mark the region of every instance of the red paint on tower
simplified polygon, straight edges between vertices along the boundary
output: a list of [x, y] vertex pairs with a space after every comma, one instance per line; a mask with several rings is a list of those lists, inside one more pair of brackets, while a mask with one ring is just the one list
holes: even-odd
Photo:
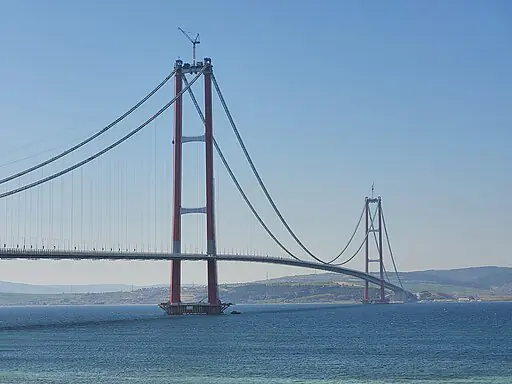
[[[181, 253], [181, 208], [182, 186], [182, 98], [180, 95], [175, 102], [174, 115], [174, 179], [173, 183], [174, 189], [173, 217], [172, 250], [173, 253]], [[181, 302], [181, 260], [172, 260], [171, 265], [170, 301], [172, 304]], [[178, 96], [182, 89], [182, 73], [181, 71], [182, 61], [177, 59], [175, 66], [176, 70], [175, 77], [175, 95]]]
[[207, 68], [204, 73], [204, 78], [205, 92], [204, 96], [205, 100], [205, 129], [206, 173], [206, 195], [207, 253], [212, 259], [208, 261], [207, 265], [208, 271], [208, 302], [212, 305], [219, 305], [218, 290], [217, 263], [215, 259], [216, 253], [214, 217], [214, 192], [213, 169], [213, 127], [212, 104], [212, 68], [210, 59], [204, 58], [204, 64]]
[[378, 217], [379, 227], [379, 239], [378, 237], [379, 245], [379, 254], [380, 274], [380, 278], [381, 282], [380, 289], [380, 299], [383, 304], [385, 302], [385, 298], [384, 275], [384, 263], [383, 259], [382, 236], [382, 206], [381, 199], [379, 196], [378, 201], [378, 211], [379, 219]]

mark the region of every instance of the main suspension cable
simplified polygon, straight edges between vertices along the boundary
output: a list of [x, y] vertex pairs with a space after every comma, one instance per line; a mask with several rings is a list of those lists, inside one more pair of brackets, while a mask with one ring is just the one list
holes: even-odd
[[11, 165], [27, 160], [34, 158], [46, 153], [54, 151], [58, 148], [55, 147], [53, 148], [46, 149], [36, 153], [31, 154], [21, 158], [19, 158], [15, 160], [8, 161], [4, 163], [0, 164], [0, 168], [3, 168], [7, 166]]
[[357, 232], [362, 221], [366, 207], [366, 203], [365, 203], [357, 224], [356, 227], [348, 241], [346, 245], [335, 258], [328, 262], [325, 263], [327, 264], [331, 264], [341, 257], [348, 248], [349, 247]]
[[[214, 137], [213, 138], [213, 143], [218, 154], [223, 164], [236, 187], [249, 208], [260, 224], [276, 244], [285, 252], [293, 258], [299, 261], [303, 261], [295, 255], [279, 241], [266, 224], [256, 210], [241, 186], [237, 179], [223, 154], [221, 149]], [[206, 123], [204, 115], [191, 88], [190, 87], [188, 81], [184, 75], [183, 80], [185, 84], [188, 88], [188, 92], [195, 107], [197, 111], [199, 116], [204, 124]]]
[[348, 259], [340, 263], [336, 263], [331, 265], [341, 266], [346, 264], [353, 260], [359, 253], [367, 240], [370, 232], [370, 229], [373, 225], [373, 223], [378, 211], [378, 208], [376, 208], [372, 216], [370, 213], [370, 217], [371, 225], [366, 232], [365, 237], [354, 254]]
[[212, 81], [227, 117], [247, 160], [261, 188], [276, 214], [289, 233], [297, 243], [307, 254], [320, 263], [326, 264], [327, 263], [317, 257], [302, 243], [288, 224], [274, 202], [255, 166], [247, 150], [228, 108], [216, 79], [212, 73]]
[[191, 81], [188, 87], [186, 87], [177, 95], [157, 112], [142, 124], [112, 144], [100, 151], [80, 162], [63, 170], [53, 174], [47, 177], [21, 187], [0, 194], [0, 199], [21, 192], [52, 180], [76, 169], [88, 163], [113, 149], [134, 135], [154, 120], [172, 105], [183, 93], [187, 91], [192, 84], [202, 75], [206, 67], [204, 67]]
[[388, 247], [391, 257], [395, 271], [397, 277], [400, 285], [403, 290], [403, 287], [401, 279], [399, 275], [398, 270], [396, 265], [394, 256], [392, 251], [388, 234], [387, 227], [386, 225], [383, 211], [381, 206], [382, 220], [384, 225], [384, 229]]
[[136, 104], [126, 112], [108, 125], [102, 129], [79, 143], [56, 155], [51, 158], [10, 176], [0, 179], [0, 184], [3, 184], [17, 178], [36, 170], [57, 160], [78, 149], [105, 133], [128, 116], [142, 105], [170, 80], [174, 75], [176, 70], [173, 70], [161, 83]]
[[268, 227], [264, 222], [261, 217], [256, 210], [243, 190], [236, 177], [232, 171], [219, 146], [214, 137], [213, 142], [217, 152], [218, 152], [219, 156], [230, 176], [236, 187], [250, 209], [260, 224], [265, 230], [267, 233], [278, 246], [290, 256], [299, 261], [303, 261], [295, 255], [284, 246], [271, 231]]

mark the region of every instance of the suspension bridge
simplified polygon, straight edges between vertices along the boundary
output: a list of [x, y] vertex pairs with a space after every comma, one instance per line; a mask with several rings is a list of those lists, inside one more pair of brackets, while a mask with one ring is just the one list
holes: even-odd
[[[159, 305], [170, 315], [191, 313], [220, 314], [230, 305], [219, 298], [217, 262], [230, 261], [285, 265], [338, 273], [361, 279], [364, 283], [363, 303], [388, 303], [391, 291], [395, 301], [412, 301], [416, 297], [403, 287], [392, 251], [380, 197], [367, 197], [355, 228], [344, 248], [329, 260], [312, 252], [295, 233], [277, 206], [255, 165], [240, 134], [214, 75], [211, 59], [205, 58], [192, 64], [177, 60], [170, 74], [134, 106], [102, 129], [94, 132], [76, 144], [44, 151], [1, 165], [14, 170], [0, 179], [0, 198], [4, 204], [0, 208], [4, 221], [0, 229], [0, 260], [84, 260], [171, 261], [169, 300]], [[214, 151], [218, 157], [245, 204], [260, 226], [279, 251], [269, 252], [218, 252], [215, 208], [218, 188], [214, 174]], [[213, 89], [216, 94], [238, 143], [262, 192], [279, 221], [306, 256], [302, 257], [285, 245], [270, 228], [249, 198], [213, 134]], [[183, 149], [188, 143], [204, 145], [204, 172], [198, 186], [197, 195], [203, 195], [206, 204], [187, 208], [183, 201]], [[207, 261], [208, 301], [203, 303], [184, 303], [181, 299], [181, 266], [182, 261]], [[157, 157], [159, 145], [154, 124], [172, 105], [174, 109], [173, 155], [172, 172]], [[126, 119], [144, 111], [147, 104], [172, 78], [174, 82], [174, 97], [134, 129], [123, 129]], [[204, 217], [206, 222], [198, 221], [199, 250], [189, 252], [182, 244], [182, 223], [184, 216]], [[183, 136], [184, 94], [187, 93], [201, 121], [201, 135]], [[396, 277], [392, 283], [384, 264], [384, 247], [387, 247]], [[204, 107], [200, 106], [192, 87], [201, 77], [205, 83], [202, 92]], [[363, 254], [365, 270], [360, 271], [344, 266]], [[380, 287], [378, 297], [369, 297], [369, 283]], [[19, 169], [16, 165], [42, 156], [46, 158]], [[172, 174], [172, 191], [165, 190], [165, 176]], [[152, 141], [142, 135], [152, 128], [154, 136]], [[369, 267], [375, 262], [379, 270], [373, 274]], [[363, 241], [354, 240], [361, 227]], [[375, 256], [370, 255], [370, 248], [376, 248]], [[356, 246], [355, 252], [347, 253], [351, 246]], [[109, 163], [104, 162], [110, 156], [115, 159]], [[151, 150], [142, 152], [143, 145]], [[167, 197], [173, 195], [172, 205]], [[119, 150], [127, 147], [125, 154]]]

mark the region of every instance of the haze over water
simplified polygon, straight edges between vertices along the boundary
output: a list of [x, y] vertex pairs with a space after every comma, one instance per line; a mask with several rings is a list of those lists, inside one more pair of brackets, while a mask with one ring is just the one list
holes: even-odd
[[458, 304], [434, 304], [345, 306], [329, 305], [286, 305], [236, 306], [243, 314], [217, 317], [194, 316], [170, 318], [153, 306], [30, 307], [0, 307], [0, 383], [5, 384], [41, 383], [50, 384], [79, 383], [290, 383], [510, 383], [512, 379], [512, 303], [492, 303]]

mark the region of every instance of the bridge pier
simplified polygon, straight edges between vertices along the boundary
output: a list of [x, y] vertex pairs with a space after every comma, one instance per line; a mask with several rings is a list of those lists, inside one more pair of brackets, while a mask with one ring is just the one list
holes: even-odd
[[163, 309], [168, 315], [184, 315], [188, 314], [203, 315], [219, 315], [223, 313], [232, 303], [220, 303], [220, 302], [216, 305], [212, 305], [208, 303], [183, 303], [173, 304], [166, 302], [159, 304], [159, 307]]

